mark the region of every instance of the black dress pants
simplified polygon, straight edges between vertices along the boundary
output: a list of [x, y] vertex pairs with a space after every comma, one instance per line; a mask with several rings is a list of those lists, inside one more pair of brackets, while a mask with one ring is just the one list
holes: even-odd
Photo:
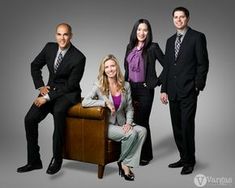
[[139, 125], [145, 127], [147, 130], [147, 134], [146, 139], [143, 145], [140, 159], [149, 161], [153, 159], [152, 143], [151, 138], [151, 133], [150, 129], [149, 120], [151, 112], [154, 96], [154, 89], [150, 89], [144, 86], [142, 83], [138, 84], [131, 83], [131, 89], [133, 104], [135, 110], [134, 113], [134, 122]]
[[170, 111], [173, 130], [174, 137], [178, 150], [179, 151], [181, 160], [186, 164], [190, 165], [194, 165], [196, 161], [195, 158], [195, 119], [197, 104], [197, 94], [192, 94], [186, 98], [175, 100], [170, 100]]
[[60, 97], [55, 100], [51, 101], [50, 101], [40, 107], [37, 107], [37, 106], [33, 104], [28, 112], [25, 117], [25, 127], [27, 143], [27, 154], [28, 163], [37, 163], [40, 159], [40, 155], [39, 150], [40, 148], [38, 144], [38, 126], [41, 121], [50, 113], [53, 115], [54, 122], [53, 143], [53, 157], [57, 160], [62, 160], [62, 156], [64, 137], [65, 120], [66, 120], [67, 111], [73, 104], [64, 97]]

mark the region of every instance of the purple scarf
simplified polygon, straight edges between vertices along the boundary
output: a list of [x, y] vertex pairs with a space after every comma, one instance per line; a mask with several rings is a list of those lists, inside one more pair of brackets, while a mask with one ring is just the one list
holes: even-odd
[[143, 49], [138, 50], [136, 46], [129, 54], [127, 57], [128, 66], [129, 68], [129, 79], [134, 82], [143, 82], [144, 80], [144, 60], [142, 55]]

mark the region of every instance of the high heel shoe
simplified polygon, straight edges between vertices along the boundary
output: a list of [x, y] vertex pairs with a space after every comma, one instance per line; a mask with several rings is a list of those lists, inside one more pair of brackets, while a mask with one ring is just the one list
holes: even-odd
[[119, 169], [119, 174], [122, 178], [123, 176], [125, 180], [130, 181], [134, 181], [134, 174], [131, 170], [130, 172], [131, 173], [126, 175], [123, 169], [122, 168], [121, 162], [117, 162]]
[[135, 177], [135, 175], [130, 169], [130, 175], [134, 177]]
[[122, 178], [123, 177], [124, 171], [121, 166], [121, 162], [117, 162], [117, 163], [119, 170], [119, 174]]

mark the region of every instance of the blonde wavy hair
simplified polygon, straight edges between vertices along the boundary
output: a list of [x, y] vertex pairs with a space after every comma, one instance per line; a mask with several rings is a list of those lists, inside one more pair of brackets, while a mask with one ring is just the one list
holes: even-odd
[[98, 82], [99, 86], [98, 86], [102, 94], [108, 96], [109, 94], [109, 85], [108, 78], [105, 72], [105, 62], [109, 60], [113, 60], [115, 63], [117, 70], [116, 69], [117, 75], [116, 73], [117, 86], [119, 90], [123, 93], [125, 92], [125, 90], [124, 86], [125, 82], [124, 77], [121, 71], [118, 60], [117, 59], [114, 55], [110, 54], [106, 56], [101, 60], [101, 61], [99, 69], [99, 73], [97, 79], [98, 77]]

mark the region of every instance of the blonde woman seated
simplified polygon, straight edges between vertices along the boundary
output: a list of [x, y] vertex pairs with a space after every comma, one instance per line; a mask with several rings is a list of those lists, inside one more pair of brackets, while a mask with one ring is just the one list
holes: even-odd
[[118, 61], [113, 55], [108, 55], [104, 57], [100, 65], [99, 70], [98, 81], [94, 85], [90, 93], [86, 96], [82, 102], [82, 106], [87, 107], [99, 106], [108, 107], [110, 110], [109, 124], [108, 133], [108, 138], [121, 143], [121, 152], [120, 157], [118, 161], [119, 171], [119, 175], [125, 178], [125, 180], [133, 181], [135, 177], [133, 172], [130, 169], [139, 165], [142, 146], [145, 140], [146, 136], [146, 130], [144, 127], [134, 124], [133, 119], [133, 113], [134, 113], [132, 104], [131, 93], [129, 83], [124, 81], [124, 78], [119, 66]]

